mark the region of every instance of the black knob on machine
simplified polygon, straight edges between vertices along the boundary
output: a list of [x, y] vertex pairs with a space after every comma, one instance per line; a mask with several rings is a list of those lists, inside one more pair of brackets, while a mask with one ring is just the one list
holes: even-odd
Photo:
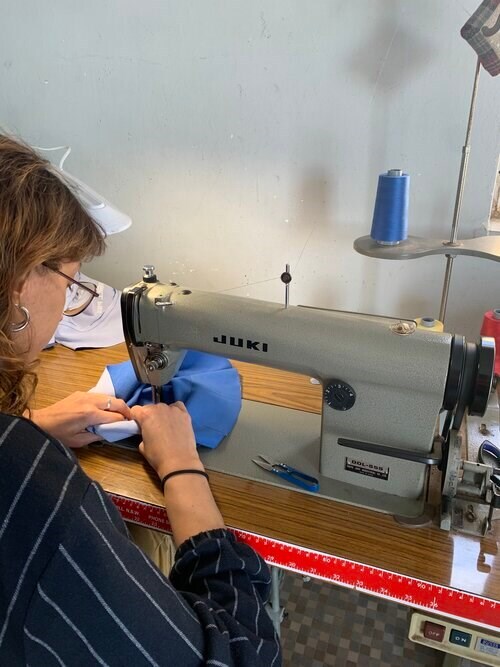
[[353, 388], [347, 383], [341, 380], [335, 379], [329, 381], [324, 390], [324, 400], [333, 409], [341, 411], [346, 411], [352, 408], [356, 400], [356, 394]]

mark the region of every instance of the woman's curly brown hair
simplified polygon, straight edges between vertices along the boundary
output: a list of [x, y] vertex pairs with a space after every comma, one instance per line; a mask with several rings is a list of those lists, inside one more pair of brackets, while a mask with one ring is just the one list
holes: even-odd
[[51, 165], [28, 146], [8, 136], [0, 134], [0, 411], [12, 414], [23, 414], [36, 385], [36, 377], [33, 364], [27, 365], [20, 354], [15, 350], [12, 327], [15, 317], [14, 290], [34, 270], [46, 270], [41, 263], [57, 269], [63, 262], [87, 261], [103, 253], [105, 246], [103, 233], [98, 225], [86, 212], [72, 192], [52, 170]]

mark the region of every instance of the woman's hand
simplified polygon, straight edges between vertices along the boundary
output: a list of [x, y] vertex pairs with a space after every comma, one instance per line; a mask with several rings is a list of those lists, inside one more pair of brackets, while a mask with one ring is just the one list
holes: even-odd
[[[131, 409], [132, 416], [138, 423], [142, 431], [143, 441], [138, 448], [161, 479], [167, 474], [174, 471], [190, 469], [205, 470], [198, 455], [190, 417], [183, 403], [178, 402], [170, 405], [158, 404], [141, 407], [136, 406]], [[195, 473], [174, 476], [167, 480], [163, 490], [168, 514], [175, 544], [179, 546], [187, 539], [204, 531], [224, 528], [224, 521], [216, 504], [209, 485], [205, 477]]]
[[82, 392], [75, 392], [66, 398], [46, 408], [31, 411], [31, 420], [48, 433], [70, 447], [77, 448], [101, 440], [101, 437], [93, 433], [86, 431], [86, 427], [100, 424], [117, 422], [132, 418], [130, 409], [123, 400], [103, 394]]
[[195, 439], [190, 417], [183, 403], [178, 402], [168, 405], [162, 403], [145, 406], [134, 406], [131, 410], [132, 418], [136, 420], [142, 432], [143, 442], [139, 445], [139, 450], [155, 470], [160, 478], [175, 470], [190, 468], [195, 468], [203, 470], [203, 465], [197, 453]]

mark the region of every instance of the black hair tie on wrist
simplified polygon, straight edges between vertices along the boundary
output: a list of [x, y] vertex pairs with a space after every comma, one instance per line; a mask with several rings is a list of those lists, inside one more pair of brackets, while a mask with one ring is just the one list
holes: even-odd
[[165, 485], [165, 484], [169, 478], [177, 475], [188, 474], [198, 474], [204, 476], [209, 481], [209, 476], [205, 471], [197, 469], [182, 469], [180, 470], [173, 471], [165, 475], [161, 480], [161, 486], [163, 490]]

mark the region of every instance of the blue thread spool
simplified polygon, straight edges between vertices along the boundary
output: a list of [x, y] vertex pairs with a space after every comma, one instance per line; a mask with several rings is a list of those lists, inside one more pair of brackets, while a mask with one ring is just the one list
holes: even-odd
[[381, 245], [396, 245], [407, 238], [409, 194], [409, 187], [410, 177], [400, 169], [393, 169], [379, 176], [377, 192], [370, 237]]

